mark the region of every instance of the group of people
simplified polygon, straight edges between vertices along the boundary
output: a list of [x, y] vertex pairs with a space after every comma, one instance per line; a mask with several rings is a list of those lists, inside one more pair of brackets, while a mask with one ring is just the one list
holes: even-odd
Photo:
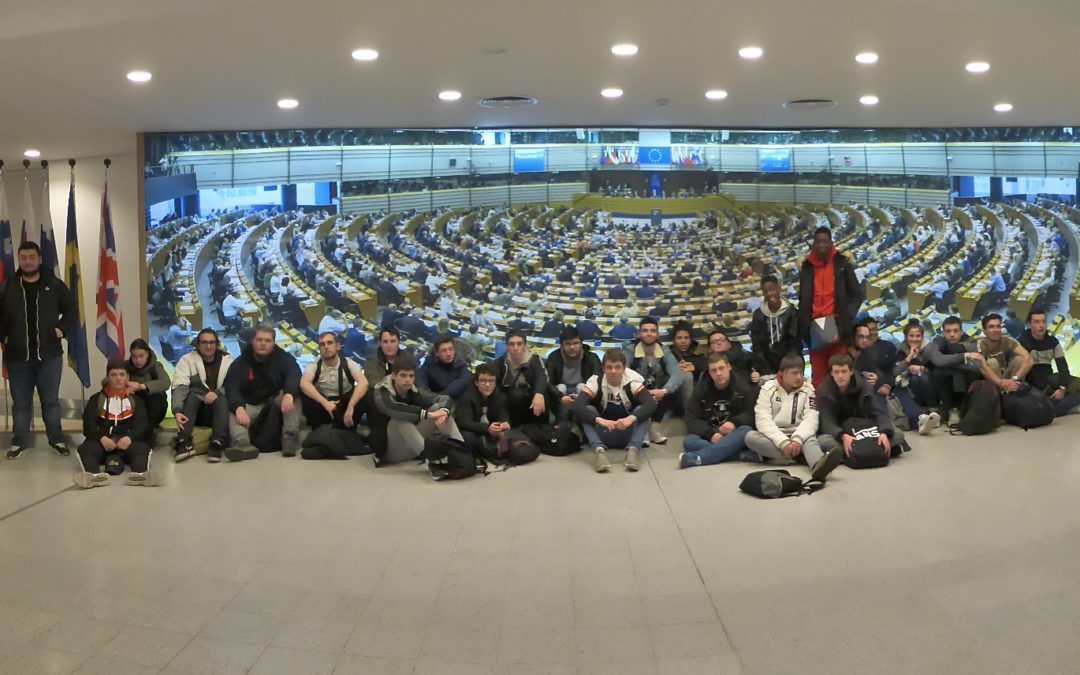
[[[670, 416], [684, 417], [687, 431], [678, 461], [680, 469], [737, 460], [786, 464], [803, 460], [820, 479], [846, 459], [859, 432], [852, 420], [872, 424], [882, 453], [888, 457], [909, 448], [903, 430], [928, 434], [942, 422], [957, 423], [972, 383], [986, 379], [1005, 396], [1028, 386], [1046, 392], [1059, 416], [1078, 409], [1080, 396], [1057, 339], [1048, 333], [1045, 312], [1032, 309], [1019, 341], [1004, 334], [1002, 317], [991, 312], [982, 319], [985, 336], [977, 343], [964, 337], [960, 318], [946, 318], [941, 335], [928, 342], [918, 321], [907, 324], [900, 346], [879, 335], [876, 318], [860, 311], [864, 294], [851, 261], [833, 246], [830, 229], [820, 227], [800, 270], [798, 306], [781, 297], [781, 281], [766, 274], [751, 325], [751, 347], [746, 349], [717, 328], [698, 346], [692, 324], [677, 322], [664, 344], [656, 317], [641, 318], [623, 346], [595, 355], [574, 326], [563, 325], [558, 332], [559, 346], [543, 359], [530, 348], [526, 330], [510, 328], [502, 356], [474, 368], [461, 355], [474, 352], [465, 339], [447, 333], [436, 338], [422, 361], [402, 344], [398, 328], [383, 323], [375, 350], [361, 364], [341, 353], [344, 323], [327, 324], [318, 336], [318, 358], [302, 370], [292, 353], [276, 345], [276, 331], [269, 325], [256, 326], [238, 358], [229, 356], [213, 328], [202, 328], [169, 377], [145, 339], [132, 342], [127, 361], [110, 360], [102, 387], [85, 406], [77, 486], [100, 487], [129, 467], [128, 484], [153, 486], [163, 476], [151, 468], [154, 429], [170, 411], [176, 422], [175, 456], [178, 462], [197, 455], [196, 428], [210, 432], [205, 452], [209, 462], [254, 460], [266, 451], [318, 460], [372, 453], [376, 465], [425, 460], [433, 479], [463, 478], [494, 465], [525, 465], [543, 452], [563, 455], [588, 446], [597, 472], [610, 472], [609, 449], [625, 449], [624, 468], [639, 471], [646, 446], [668, 442], [659, 425]], [[45, 268], [35, 243], [19, 247], [19, 273], [2, 288], [0, 329], [14, 398], [14, 433], [8, 459], [17, 459], [25, 450], [34, 388], [39, 392], [50, 445], [61, 455], [70, 454], [60, 429], [57, 395], [62, 364], [61, 337], [74, 328], [71, 292]], [[812, 378], [806, 381], [804, 351], [809, 356]], [[312, 429], [301, 444], [302, 421]]]

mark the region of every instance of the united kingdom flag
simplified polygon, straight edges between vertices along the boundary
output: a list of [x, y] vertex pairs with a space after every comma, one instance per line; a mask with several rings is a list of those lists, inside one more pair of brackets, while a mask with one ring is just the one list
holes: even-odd
[[117, 256], [108, 193], [108, 185], [106, 180], [103, 195], [101, 213], [101, 221], [100, 250], [96, 299], [97, 303], [96, 345], [106, 358], [124, 358], [124, 336], [122, 314], [119, 304], [119, 285]]

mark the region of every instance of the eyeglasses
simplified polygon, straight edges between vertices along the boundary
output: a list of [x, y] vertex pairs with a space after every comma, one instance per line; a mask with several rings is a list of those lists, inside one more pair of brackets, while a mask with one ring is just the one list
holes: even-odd
[[200, 340], [199, 339], [198, 344], [203, 345], [216, 345], [218, 341], [214, 340]]

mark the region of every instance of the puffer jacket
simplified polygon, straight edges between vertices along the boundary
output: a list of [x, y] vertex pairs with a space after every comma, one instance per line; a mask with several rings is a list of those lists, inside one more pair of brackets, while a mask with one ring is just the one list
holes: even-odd
[[801, 388], [790, 393], [786, 392], [777, 379], [773, 378], [763, 382], [755, 407], [755, 428], [779, 448], [792, 440], [801, 443], [817, 435], [819, 420], [815, 391], [811, 383], [806, 381]]

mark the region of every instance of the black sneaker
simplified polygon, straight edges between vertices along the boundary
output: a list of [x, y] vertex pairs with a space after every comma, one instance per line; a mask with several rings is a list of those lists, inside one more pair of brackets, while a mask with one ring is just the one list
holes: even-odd
[[6, 458], [9, 460], [15, 460], [21, 457], [26, 448], [20, 445], [12, 446], [6, 454]]
[[65, 442], [61, 441], [56, 443], [50, 443], [50, 445], [55, 451], [58, 455], [66, 457], [70, 455], [70, 451], [68, 447]]
[[244, 447], [229, 447], [224, 452], [226, 458], [231, 462], [237, 462], [254, 459], [258, 457], [259, 453], [258, 449], [253, 446], [246, 446]]
[[177, 439], [177, 444], [174, 457], [176, 462], [178, 463], [190, 458], [195, 455], [195, 452], [193, 444], [190, 440], [181, 441]]
[[827, 476], [843, 462], [843, 453], [842, 448], [836, 447], [823, 455], [811, 468], [811, 480], [820, 481], [824, 481]]
[[438, 464], [429, 463], [428, 468], [429, 468], [429, 472], [433, 480], [438, 481], [443, 481], [448, 477], [448, 473], [445, 468]]
[[222, 461], [223, 451], [223, 444], [217, 440], [212, 440], [210, 443], [207, 454], [207, 461], [211, 463], [218, 463]]

